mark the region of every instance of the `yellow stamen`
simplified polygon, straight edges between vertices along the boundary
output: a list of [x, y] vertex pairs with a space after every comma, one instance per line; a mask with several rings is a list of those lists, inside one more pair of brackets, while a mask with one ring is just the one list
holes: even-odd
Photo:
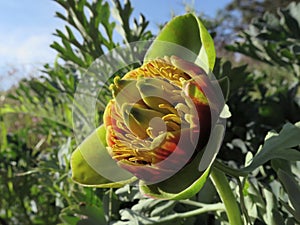
[[[175, 123], [172, 121], [166, 121], [166, 123], [168, 130], [172, 130], [175, 131], [180, 129], [180, 126], [176, 123]], [[170, 128], [172, 129], [169, 129]]]

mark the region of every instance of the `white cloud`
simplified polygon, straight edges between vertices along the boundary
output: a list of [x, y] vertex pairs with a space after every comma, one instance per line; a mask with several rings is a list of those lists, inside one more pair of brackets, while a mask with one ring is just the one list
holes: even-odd
[[56, 53], [53, 49], [50, 48], [50, 45], [53, 41], [54, 37], [46, 32], [34, 30], [24, 30], [19, 29], [14, 31], [10, 33], [6, 32], [0, 32], [0, 91], [6, 90], [10, 87], [15, 84], [21, 79], [25, 77], [36, 76], [40, 74], [38, 70], [42, 68], [45, 63], [53, 63]]
[[52, 57], [53, 59], [53, 54], [51, 54], [49, 44], [51, 43], [51, 39], [48, 36], [44, 35], [37, 35], [35, 36], [31, 36], [20, 45], [16, 52], [16, 57], [22, 62], [32, 62], [34, 63], [35, 61], [40, 62], [46, 61], [51, 59]]
[[49, 62], [53, 62], [55, 56], [55, 52], [48, 46], [52, 43], [53, 38], [51, 35], [43, 33], [30, 33], [18, 31], [11, 33], [5, 33], [1, 32], [0, 39], [0, 61], [3, 67], [3, 64], [37, 64]]

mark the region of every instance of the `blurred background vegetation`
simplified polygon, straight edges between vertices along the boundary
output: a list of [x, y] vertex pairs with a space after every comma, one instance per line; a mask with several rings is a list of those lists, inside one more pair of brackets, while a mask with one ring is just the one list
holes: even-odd
[[[211, 182], [207, 182], [204, 188], [192, 199], [181, 201], [154, 200], [141, 196], [136, 187], [125, 186], [119, 189], [97, 189], [81, 187], [71, 181], [69, 162], [71, 151], [76, 147], [72, 124], [72, 108], [75, 91], [79, 81], [94, 60], [106, 52], [120, 45], [141, 40], [149, 40], [155, 36], [148, 27], [148, 19], [141, 14], [139, 18], [132, 18], [134, 6], [128, 1], [113, 0], [113, 7], [104, 0], [91, 1], [83, 0], [53, 0], [65, 10], [64, 14], [57, 12], [56, 16], [67, 24], [63, 30], [56, 29], [55, 35], [61, 40], [50, 45], [57, 53], [57, 60], [52, 64], [45, 65], [39, 78], [24, 79], [16, 86], [0, 94], [0, 221], [0, 225], [17, 224], [24, 225], [47, 224], [83, 225], [114, 224], [229, 224], [223, 209], [209, 207], [220, 201]], [[286, 123], [294, 124], [300, 120], [300, 3], [286, 0], [234, 0], [214, 18], [198, 12], [193, 6], [186, 5], [186, 11], [194, 11], [204, 20], [216, 43], [218, 59], [213, 72], [217, 78], [227, 77], [230, 82], [229, 93], [226, 97], [232, 116], [228, 121], [225, 139], [217, 160], [233, 168], [239, 168], [244, 166], [249, 153], [256, 154], [269, 131], [279, 132]], [[239, 202], [247, 224], [300, 224], [300, 190], [299, 186], [300, 162], [281, 159], [273, 159], [256, 169], [246, 178], [230, 176], [232, 188]], [[122, 33], [122, 39], [118, 41], [113, 38], [116, 32]], [[100, 100], [105, 104], [109, 97], [108, 93]], [[103, 110], [103, 105], [99, 104], [99, 116]], [[84, 10], [89, 10], [93, 16], [87, 16]], [[292, 148], [299, 152], [299, 143]], [[208, 210], [198, 211], [199, 206]], [[99, 78], [95, 77], [95, 89]], [[161, 21], [161, 28], [166, 21]], [[278, 136], [284, 140], [285, 136]]]

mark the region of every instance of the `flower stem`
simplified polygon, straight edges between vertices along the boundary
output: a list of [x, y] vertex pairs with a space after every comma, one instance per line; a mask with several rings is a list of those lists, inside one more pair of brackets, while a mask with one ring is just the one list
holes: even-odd
[[211, 173], [211, 178], [219, 194], [219, 195], [225, 206], [227, 217], [228, 215], [229, 224], [234, 225], [241, 225], [243, 224], [240, 210], [232, 191], [230, 187], [227, 179], [225, 175], [222, 171], [218, 169], [213, 167]]

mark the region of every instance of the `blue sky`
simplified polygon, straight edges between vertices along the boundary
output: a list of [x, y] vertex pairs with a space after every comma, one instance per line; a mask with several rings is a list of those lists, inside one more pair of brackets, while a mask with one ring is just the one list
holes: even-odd
[[[6, 89], [10, 85], [14, 83], [23, 76], [26, 76], [31, 73], [35, 73], [35, 69], [39, 68], [45, 63], [52, 63], [56, 54], [49, 46], [55, 38], [53, 34], [56, 28], [63, 28], [63, 24], [59, 19], [54, 17], [56, 11], [62, 11], [59, 5], [52, 0], [0, 0], [0, 90]], [[222, 9], [230, 0], [164, 0], [131, 0], [132, 4], [135, 9], [134, 14], [143, 13], [150, 22], [150, 29], [157, 33], [157, 24], [168, 21], [171, 17], [172, 10], [176, 14], [182, 14], [185, 12], [183, 2], [194, 5], [197, 12], [203, 12], [207, 15], [213, 17], [218, 9]], [[13, 66], [22, 71], [15, 76], [8, 76], [7, 74]]]

